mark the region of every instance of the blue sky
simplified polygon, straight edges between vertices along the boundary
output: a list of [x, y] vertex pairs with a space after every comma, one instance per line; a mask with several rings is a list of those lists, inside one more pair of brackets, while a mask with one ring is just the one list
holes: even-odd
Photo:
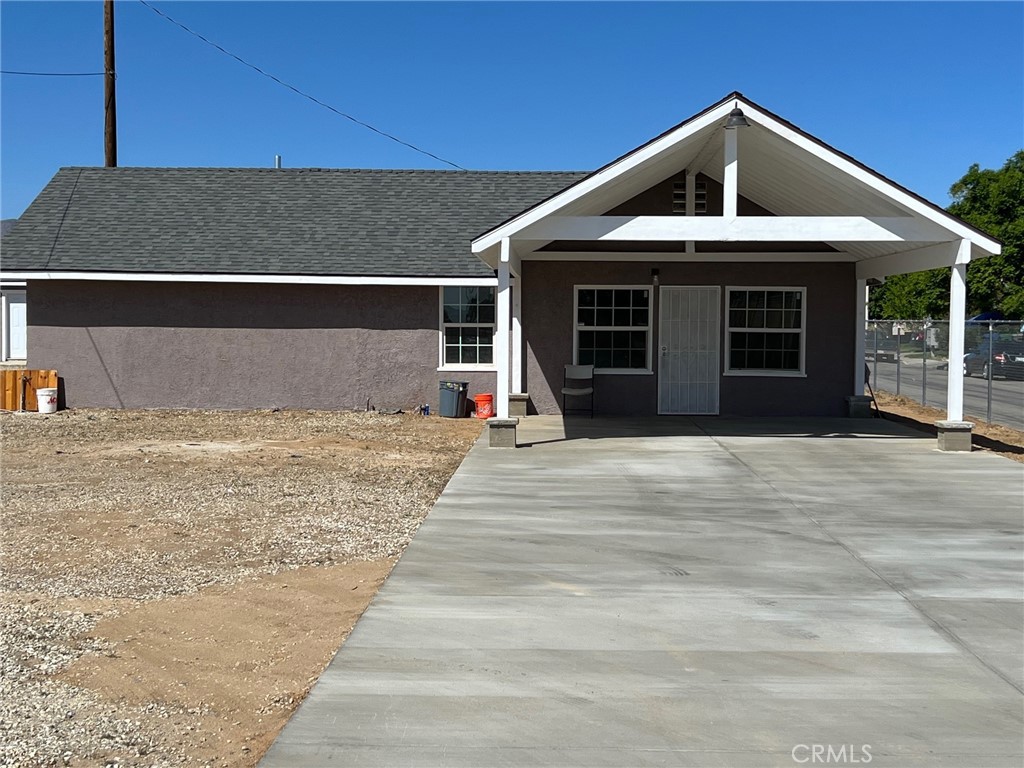
[[[150, 2], [239, 55], [341, 109], [470, 169], [594, 169], [735, 90], [939, 204], [948, 204], [947, 188], [973, 163], [996, 168], [1024, 144], [1024, 2], [821, 3], [817, 2], [490, 3]], [[418, 168], [443, 166], [338, 117], [254, 73], [163, 20], [134, 0], [117, 2], [119, 164], [163, 166], [270, 166], [280, 153], [286, 166]], [[4, 77], [0, 94], [0, 200], [3, 218], [18, 216], [60, 166], [103, 164], [102, 78]], [[102, 2], [69, 2], [0, 2], [0, 60], [5, 70], [102, 71]]]

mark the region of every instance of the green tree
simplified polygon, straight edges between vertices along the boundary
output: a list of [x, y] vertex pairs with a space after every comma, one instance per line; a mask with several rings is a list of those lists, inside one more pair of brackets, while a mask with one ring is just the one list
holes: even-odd
[[948, 316], [949, 270], [938, 269], [888, 277], [884, 284], [872, 289], [869, 313], [872, 318], [883, 319], [919, 319], [927, 317], [938, 318]]
[[[949, 189], [953, 201], [946, 210], [1003, 242], [1002, 254], [974, 261], [967, 267], [968, 315], [995, 309], [1012, 319], [1024, 318], [1024, 150], [1016, 152], [999, 170], [981, 169], [976, 163]], [[885, 284], [872, 289], [869, 311], [872, 317], [888, 319], [948, 316], [949, 268], [889, 277]]]
[[1016, 152], [999, 170], [981, 170], [977, 164], [972, 165], [965, 175], [949, 189], [953, 202], [946, 210], [1003, 242], [1002, 254], [974, 261], [969, 265], [967, 279], [969, 308], [974, 311], [1001, 310], [1006, 317], [1015, 319], [1024, 317], [1024, 150]]

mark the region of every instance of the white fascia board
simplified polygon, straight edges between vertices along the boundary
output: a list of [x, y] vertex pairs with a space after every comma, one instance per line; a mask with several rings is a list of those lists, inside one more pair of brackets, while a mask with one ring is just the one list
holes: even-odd
[[725, 118], [733, 107], [734, 98], [724, 103], [653, 142], [625, 156], [618, 161], [586, 178], [553, 198], [527, 211], [474, 240], [472, 246], [473, 253], [479, 253], [497, 244], [505, 237], [513, 237], [523, 228], [557, 212], [570, 204], [638, 167], [653, 161], [689, 137]]
[[814, 156], [826, 162], [844, 173], [883, 195], [904, 208], [924, 217], [949, 231], [959, 238], [967, 239], [992, 255], [1000, 252], [1000, 243], [975, 231], [952, 216], [935, 210], [920, 200], [853, 163], [777, 121], [743, 100], [739, 99], [746, 117], [767, 128], [785, 140]]
[[474, 253], [486, 266], [492, 269], [497, 269], [500, 262], [500, 242], [487, 249]]
[[497, 279], [493, 277], [424, 277], [283, 275], [167, 273], [125, 273], [103, 272], [38, 271], [34, 272], [12, 272], [0, 274], [2, 280], [34, 281], [39, 280], [109, 281], [120, 282], [179, 282], [212, 283], [278, 284], [337, 285], [397, 286], [497, 286]]
[[942, 242], [954, 239], [945, 227], [914, 217], [803, 216], [759, 216], [727, 217], [701, 216], [593, 216], [589, 217], [550, 217], [522, 229], [516, 240], [646, 241], [805, 242]]

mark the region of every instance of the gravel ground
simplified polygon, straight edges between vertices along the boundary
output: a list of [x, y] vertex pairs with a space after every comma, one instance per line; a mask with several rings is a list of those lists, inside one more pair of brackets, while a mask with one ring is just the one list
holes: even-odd
[[[270, 732], [281, 724], [309, 684], [307, 669], [295, 671], [308, 684], [251, 701], [251, 711], [218, 712], [217, 703], [191, 702], [174, 690], [114, 696], [101, 684], [90, 688], [69, 684], [67, 670], [120, 657], [131, 638], [102, 636], [94, 631], [98, 622], [128, 615], [158, 601], [183, 601], [221, 588], [244, 589], [290, 571], [325, 573], [339, 564], [391, 562], [401, 553], [480, 429], [468, 420], [328, 412], [71, 411], [48, 416], [2, 413], [2, 492], [0, 555], [0, 766], [116, 765], [123, 766], [253, 765], [262, 749], [230, 740], [223, 733]], [[234, 634], [269, 633], [292, 651], [303, 638], [287, 636], [287, 625], [311, 619], [310, 615], [281, 618], [234, 628]], [[233, 669], [252, 659], [219, 659], [229, 680]], [[312, 680], [331, 655], [320, 649]], [[233, 719], [225, 730], [210, 725], [219, 717]], [[164, 635], [170, 628], [143, 626], [140, 631]], [[313, 612], [310, 605], [297, 601], [295, 611]]]

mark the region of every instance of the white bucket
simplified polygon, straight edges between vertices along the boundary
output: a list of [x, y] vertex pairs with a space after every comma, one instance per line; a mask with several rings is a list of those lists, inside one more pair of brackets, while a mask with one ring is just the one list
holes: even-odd
[[44, 414], [55, 413], [57, 410], [58, 388], [38, 388], [36, 392], [38, 412]]

